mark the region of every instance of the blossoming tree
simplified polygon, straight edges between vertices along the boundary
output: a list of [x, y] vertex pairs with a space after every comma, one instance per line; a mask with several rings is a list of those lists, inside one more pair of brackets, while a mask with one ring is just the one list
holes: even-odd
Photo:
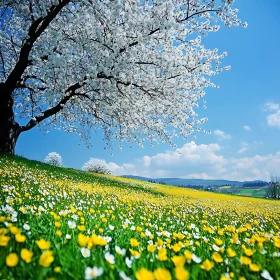
[[44, 162], [49, 164], [57, 166], [61, 166], [62, 164], [62, 158], [58, 153], [54, 152], [50, 152], [46, 157], [44, 160]]
[[109, 167], [104, 160], [92, 158], [90, 158], [90, 160], [85, 163], [82, 168], [85, 171], [98, 173], [105, 174], [110, 174], [112, 173]]
[[208, 78], [224, 70], [220, 65], [220, 61], [227, 53], [218, 54], [218, 49], [206, 49], [201, 42], [201, 37], [219, 30], [219, 21], [228, 26], [241, 24], [235, 13], [239, 11], [233, 7], [233, 0], [113, 0], [1, 0], [0, 8], [0, 151], [13, 153], [19, 135], [37, 126], [61, 128], [69, 132], [75, 132], [89, 141], [89, 130], [99, 127], [103, 129], [107, 143], [117, 138], [121, 141], [136, 142], [141, 145], [145, 139], [154, 142], [168, 142], [172, 145], [172, 138], [177, 134], [186, 137], [195, 130], [206, 118], [199, 119], [194, 109], [203, 95], [206, 87], [215, 86]]

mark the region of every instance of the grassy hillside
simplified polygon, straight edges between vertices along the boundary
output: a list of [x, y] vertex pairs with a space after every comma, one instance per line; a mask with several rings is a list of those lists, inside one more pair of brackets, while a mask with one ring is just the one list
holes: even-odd
[[127, 178], [91, 174], [77, 170], [55, 167], [21, 158], [0, 156], [0, 279], [132, 279], [145, 280], [154, 279], [159, 280], [180, 279], [260, 279], [261, 275], [269, 279], [280, 279], [280, 203], [276, 201], [219, 194], [148, 183]]

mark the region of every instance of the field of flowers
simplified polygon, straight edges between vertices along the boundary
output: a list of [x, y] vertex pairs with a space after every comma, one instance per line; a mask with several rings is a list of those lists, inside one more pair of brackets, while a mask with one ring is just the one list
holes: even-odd
[[54, 167], [20, 158], [0, 156], [0, 279], [133, 279], [144, 280], [231, 279], [280, 279], [280, 202], [268, 200], [224, 195], [147, 183], [118, 177], [96, 175], [71, 169]]

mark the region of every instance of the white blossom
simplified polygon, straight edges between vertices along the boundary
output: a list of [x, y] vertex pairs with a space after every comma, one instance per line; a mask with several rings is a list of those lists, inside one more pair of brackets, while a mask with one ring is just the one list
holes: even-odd
[[82, 169], [89, 172], [92, 172], [104, 174], [111, 174], [111, 171], [108, 166], [104, 160], [98, 159], [90, 158], [90, 160], [85, 163]]
[[[50, 127], [76, 133], [89, 144], [91, 130], [103, 128], [105, 141], [110, 144], [113, 139], [130, 143], [135, 142], [142, 147], [145, 139], [154, 144], [165, 142], [173, 145], [173, 138], [179, 136], [186, 138], [208, 119], [199, 118], [195, 110], [208, 87], [217, 87], [210, 78], [224, 70], [220, 63], [227, 53], [219, 53], [217, 49], [208, 49], [204, 44], [204, 36], [218, 31], [221, 23], [230, 26], [247, 25], [238, 19], [234, 1], [194, 0], [190, 1], [174, 0], [167, 1], [157, 0], [145, 1], [77, 0], [73, 1], [45, 0], [36, 1], [24, 0], [4, 0], [0, 2], [1, 17], [0, 34], [1, 56], [1, 68], [0, 83], [4, 85], [17, 65], [21, 65], [23, 71], [14, 79], [14, 90], [9, 94], [14, 96], [14, 111], [16, 117], [31, 120], [21, 127], [22, 132], [37, 126]], [[59, 11], [55, 13], [54, 4]], [[23, 48], [29, 52], [21, 52]]]
[[61, 166], [62, 164], [62, 158], [59, 154], [55, 152], [52, 152], [48, 154], [44, 160], [45, 163], [51, 164], [57, 166]]

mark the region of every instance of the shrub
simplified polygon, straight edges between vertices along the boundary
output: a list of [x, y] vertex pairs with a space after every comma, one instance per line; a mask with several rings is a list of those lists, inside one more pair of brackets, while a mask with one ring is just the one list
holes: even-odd
[[62, 164], [62, 158], [59, 154], [55, 152], [52, 152], [48, 154], [44, 160], [45, 163], [54, 165], [55, 166], [61, 166]]
[[92, 158], [90, 158], [90, 160], [85, 163], [82, 169], [85, 171], [98, 173], [103, 174], [110, 174], [112, 173], [109, 167], [104, 160]]

